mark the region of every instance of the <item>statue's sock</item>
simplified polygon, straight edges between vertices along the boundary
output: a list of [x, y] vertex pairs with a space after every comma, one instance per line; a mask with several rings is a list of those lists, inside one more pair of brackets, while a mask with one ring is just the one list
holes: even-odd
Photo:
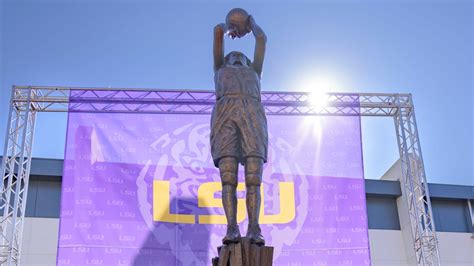
[[258, 225], [259, 215], [261, 200], [260, 190], [260, 186], [247, 186], [246, 202], [248, 215], [249, 219], [249, 225]]
[[227, 224], [232, 226], [237, 224], [236, 220], [237, 206], [236, 187], [232, 185], [223, 185], [222, 195], [222, 199], [225, 212], [227, 220]]

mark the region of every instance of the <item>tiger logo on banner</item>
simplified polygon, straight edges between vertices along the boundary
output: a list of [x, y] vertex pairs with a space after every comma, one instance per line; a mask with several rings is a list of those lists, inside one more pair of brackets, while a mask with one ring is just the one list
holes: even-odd
[[[215, 196], [221, 189], [221, 185], [217, 170], [208, 166], [212, 162], [208, 145], [204, 145], [209, 141], [209, 124], [202, 124], [190, 123], [169, 133], [165, 133], [150, 145], [151, 150], [160, 151], [161, 155], [154, 166], [153, 181], [153, 186], [151, 190], [146, 188], [145, 176], [152, 166], [152, 161], [148, 160], [137, 178], [137, 192], [141, 214], [158, 241], [169, 244], [170, 247], [178, 246], [191, 254], [193, 249], [192, 244], [186, 245], [180, 240], [185, 238], [185, 234], [193, 234], [184, 230], [177, 230], [178, 238], [173, 237], [166, 239], [159, 233], [167, 227], [174, 227], [166, 223], [225, 225], [226, 221], [220, 198]], [[276, 145], [270, 147], [269, 156], [269, 164], [273, 167], [265, 167], [264, 172], [262, 211], [260, 217], [261, 224], [265, 226], [266, 232], [273, 241], [275, 256], [279, 256], [284, 244], [291, 245], [301, 229], [306, 218], [306, 210], [308, 206], [308, 198], [306, 193], [300, 194], [297, 205], [295, 199], [295, 180], [299, 185], [299, 190], [307, 190], [308, 185], [303, 174], [296, 163], [290, 163], [287, 155], [295, 152], [293, 147], [282, 139], [277, 137]], [[179, 187], [180, 191], [176, 193], [190, 202], [183, 200], [182, 204], [187, 204], [191, 210], [191, 214], [172, 213], [171, 209], [180, 207], [171, 205], [171, 185]], [[225, 232], [225, 227], [219, 226], [209, 231], [209, 236], [213, 243], [219, 242]], [[238, 198], [238, 223], [246, 221], [246, 211], [245, 198]], [[191, 256], [183, 256], [176, 259], [184, 265], [190, 265], [201, 262], [199, 258]], [[299, 173], [290, 178], [271, 176], [272, 172], [293, 173]], [[197, 214], [201, 208], [216, 208], [215, 214]], [[245, 191], [245, 182], [238, 182], [238, 191]], [[167, 170], [175, 173], [174, 177], [168, 178]], [[301, 215], [296, 218], [296, 207]], [[197, 248], [203, 244], [196, 241]], [[149, 193], [153, 194], [151, 203]], [[273, 142], [273, 136], [270, 135], [270, 141]], [[265, 197], [265, 195], [275, 195], [272, 197]], [[196, 198], [198, 204], [193, 204]], [[284, 170], [275, 171], [275, 168]], [[157, 225], [153, 222], [162, 222]], [[296, 225], [292, 228], [289, 224]], [[174, 203], [180, 202], [175, 199]]]

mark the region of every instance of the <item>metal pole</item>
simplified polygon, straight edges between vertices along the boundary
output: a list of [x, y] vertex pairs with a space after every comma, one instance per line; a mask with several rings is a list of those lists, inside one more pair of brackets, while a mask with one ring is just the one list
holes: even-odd
[[[424, 220], [425, 224], [423, 237], [423, 245], [427, 250], [430, 262], [433, 265], [440, 265], [440, 257], [438, 244], [438, 240], [436, 236], [436, 230], [433, 213], [432, 212], [431, 199], [429, 193], [428, 183], [426, 178], [426, 174], [425, 170], [420, 141], [418, 135], [418, 130], [416, 120], [414, 107], [411, 95], [410, 97], [410, 102], [412, 106], [410, 114], [411, 114], [411, 122], [410, 124], [410, 120], [408, 125], [413, 124], [413, 131], [412, 133], [413, 139], [416, 145], [416, 150], [413, 146], [414, 152], [419, 153], [416, 154], [416, 158], [418, 166], [417, 171], [417, 176], [420, 180], [422, 184], [423, 189], [419, 191], [423, 191], [425, 195], [420, 195], [420, 199], [423, 205], [424, 215]], [[410, 127], [410, 133], [411, 131], [411, 125]]]
[[23, 97], [22, 92], [14, 89], [12, 100], [9, 128], [7, 135], [5, 153], [2, 164], [4, 176], [4, 182], [7, 177], [7, 187], [3, 186], [2, 193], [2, 198], [5, 203], [1, 229], [2, 237], [2, 248], [0, 257], [3, 263], [10, 265], [15, 265], [19, 263], [24, 215], [25, 206], [28, 187], [28, 182], [31, 163], [31, 150], [33, 139], [35, 116], [35, 112], [32, 108], [32, 89], [28, 90], [26, 95], [27, 101], [23, 103], [15, 103], [16, 97]]
[[469, 211], [471, 223], [471, 234], [472, 232], [471, 238], [474, 238], [474, 215], [472, 206], [471, 201], [470, 199], [467, 199], [467, 203]]
[[[17, 109], [14, 102], [16, 91], [15, 87], [12, 87], [12, 91], [10, 103], [10, 110], [7, 128], [7, 133], [5, 137], [5, 141], [4, 154], [2, 162], [2, 168], [1, 197], [1, 203], [3, 208], [3, 216], [1, 222], [0, 232], [2, 239], [1, 241], [2, 245], [0, 251], [0, 263], [3, 263], [7, 261], [11, 245], [10, 239], [8, 235], [8, 226], [11, 221], [11, 217], [9, 214], [11, 210], [10, 202], [11, 194], [11, 186], [14, 178], [16, 180], [15, 171], [17, 164], [18, 151], [17, 153], [18, 146], [20, 113], [18, 107]], [[7, 184], [5, 188], [5, 183]]]
[[23, 192], [21, 196], [18, 201], [17, 208], [20, 212], [19, 220], [15, 226], [14, 239], [14, 243], [17, 247], [18, 253], [17, 251], [16, 264], [20, 265], [22, 242], [23, 233], [27, 201], [29, 186], [29, 180], [31, 167], [32, 157], [32, 147], [34, 138], [34, 134], [36, 115], [36, 111], [30, 111], [30, 126], [31, 126], [29, 139], [30, 141], [27, 148], [27, 161], [24, 169], [23, 186]]
[[[410, 221], [410, 226], [413, 238], [416, 258], [419, 265], [422, 262], [424, 266], [425, 264], [424, 259], [421, 252], [419, 247], [421, 239], [419, 229], [418, 216], [419, 218], [418, 210], [414, 205], [416, 201], [416, 197], [414, 194], [414, 189], [413, 180], [411, 175], [410, 158], [407, 147], [405, 129], [402, 112], [402, 108], [399, 108], [395, 117], [396, 132], [401, 162], [402, 170], [401, 183], [402, 187], [402, 191], [406, 199], [408, 206]], [[397, 96], [396, 101], [398, 105], [401, 102]]]
[[31, 163], [31, 149], [34, 132], [35, 113], [31, 109], [31, 103], [32, 93], [31, 88], [28, 91], [27, 100], [25, 108], [27, 110], [23, 111], [23, 118], [22, 139], [20, 144], [21, 150], [19, 161], [17, 179], [15, 185], [15, 189], [13, 206], [12, 221], [8, 236], [10, 242], [10, 246], [8, 258], [8, 265], [15, 265], [19, 264], [21, 244], [18, 240], [21, 240], [22, 236], [22, 227], [24, 218], [23, 207], [26, 202], [26, 194], [28, 187], [27, 188]]
[[[424, 177], [424, 167], [420, 152], [421, 150], [414, 115], [413, 107], [411, 104], [411, 108], [400, 107], [394, 117], [402, 169], [402, 175], [401, 180], [402, 190], [408, 205], [411, 231], [413, 237], [415, 254], [418, 265], [440, 265], [439, 255], [436, 236], [431, 207], [426, 180]], [[401, 100], [397, 98], [397, 104]]]

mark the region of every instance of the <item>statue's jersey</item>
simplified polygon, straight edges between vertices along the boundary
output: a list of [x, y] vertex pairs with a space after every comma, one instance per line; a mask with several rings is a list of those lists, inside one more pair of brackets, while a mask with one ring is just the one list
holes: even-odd
[[216, 73], [215, 78], [216, 104], [213, 110], [211, 120], [211, 152], [216, 168], [220, 158], [228, 156], [237, 158], [241, 164], [245, 164], [245, 158], [250, 156], [261, 157], [266, 163], [268, 142], [267, 123], [264, 108], [261, 102], [260, 89], [260, 78], [254, 69], [250, 67], [238, 66], [227, 66], [223, 65]]
[[219, 99], [224, 96], [229, 95], [237, 95], [248, 96], [253, 97], [260, 100], [260, 79], [258, 75], [255, 70], [251, 67], [235, 66], [225, 66], [225, 65], [217, 70], [215, 77], [215, 81], [216, 99]]

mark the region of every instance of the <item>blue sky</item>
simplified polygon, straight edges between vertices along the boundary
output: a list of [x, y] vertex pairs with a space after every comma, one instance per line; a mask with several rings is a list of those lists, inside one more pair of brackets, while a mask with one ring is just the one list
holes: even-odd
[[[167, 88], [178, 89], [213, 89], [212, 54], [212, 30], [215, 24], [222, 22], [228, 10], [234, 7], [242, 7], [249, 11], [268, 35], [267, 52], [262, 80], [262, 90], [320, 90], [350, 92], [400, 92], [413, 94], [428, 182], [474, 185], [473, 138], [473, 1], [467, 1], [228, 1], [20, 1], [0, 0], [0, 139], [3, 147], [11, 85], [22, 85]], [[366, 178], [379, 178], [398, 158], [393, 120], [386, 118], [363, 118], [363, 133]], [[33, 156], [38, 157], [59, 158], [63, 156], [66, 121], [64, 114], [39, 114]], [[251, 56], [254, 40], [250, 37], [235, 41], [226, 40], [226, 51], [240, 50]]]

